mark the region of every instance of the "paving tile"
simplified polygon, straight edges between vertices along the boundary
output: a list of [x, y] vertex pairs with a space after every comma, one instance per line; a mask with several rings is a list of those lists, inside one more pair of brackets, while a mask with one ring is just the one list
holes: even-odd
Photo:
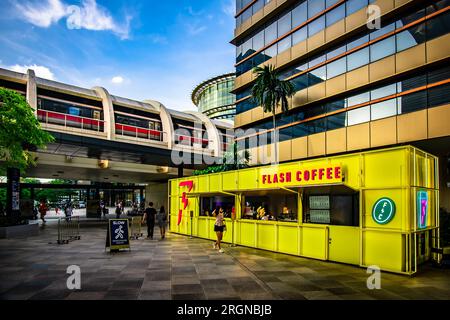
[[[18, 241], [0, 239], [0, 300], [50, 299], [91, 300], [105, 299], [120, 300], [159, 300], [178, 299], [201, 300], [205, 299], [260, 300], [284, 299], [339, 300], [375, 299], [379, 300], [406, 299], [441, 299], [450, 300], [450, 271], [426, 265], [413, 278], [390, 273], [382, 273], [382, 290], [369, 290], [366, 285], [367, 275], [364, 268], [286, 255], [250, 248], [224, 246], [226, 253], [222, 255], [211, 249], [212, 240], [192, 239], [170, 233], [165, 241], [133, 240], [131, 252], [109, 253], [104, 250], [105, 229], [97, 226], [82, 227], [82, 240], [62, 246], [56, 245], [56, 225], [49, 224], [38, 236]], [[78, 265], [81, 269], [82, 290], [69, 292], [66, 287], [68, 265]]]

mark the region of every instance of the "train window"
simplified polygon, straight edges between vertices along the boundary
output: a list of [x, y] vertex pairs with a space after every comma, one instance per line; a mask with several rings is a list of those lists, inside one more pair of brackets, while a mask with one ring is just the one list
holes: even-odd
[[80, 114], [80, 109], [75, 107], [69, 107], [69, 112], [67, 112], [71, 115], [79, 116]]

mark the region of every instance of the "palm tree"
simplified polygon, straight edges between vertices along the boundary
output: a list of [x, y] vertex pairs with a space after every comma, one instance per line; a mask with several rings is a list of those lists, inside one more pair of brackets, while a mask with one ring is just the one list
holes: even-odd
[[273, 125], [275, 146], [275, 160], [278, 164], [278, 152], [277, 147], [278, 139], [278, 135], [276, 127], [276, 110], [279, 105], [283, 114], [288, 111], [288, 98], [293, 96], [295, 92], [294, 86], [288, 81], [280, 80], [278, 73], [272, 65], [262, 67], [257, 67], [253, 68], [253, 71], [257, 76], [254, 86], [252, 88], [252, 97], [263, 109], [267, 113], [271, 112], [273, 117]]

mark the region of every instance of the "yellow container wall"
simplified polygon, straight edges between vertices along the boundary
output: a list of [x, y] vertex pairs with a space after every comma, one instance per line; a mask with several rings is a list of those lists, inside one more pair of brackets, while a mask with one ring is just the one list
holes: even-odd
[[300, 232], [300, 228], [294, 224], [294, 225], [290, 226], [284, 225], [279, 225], [277, 235], [277, 251], [284, 253], [296, 255], [300, 254], [299, 253], [300, 238], [299, 240]]
[[359, 264], [360, 258], [360, 227], [336, 226], [329, 226], [329, 256], [329, 260], [333, 261], [346, 263], [351, 264]]
[[399, 233], [393, 233], [378, 231], [363, 231], [363, 244], [364, 248], [363, 253], [363, 265], [369, 266], [374, 265], [379, 266], [382, 270], [397, 271], [401, 272], [405, 263], [405, 244], [402, 235]]
[[305, 225], [302, 229], [301, 246], [301, 255], [307, 257], [325, 260], [327, 259], [327, 253], [328, 233], [326, 227], [319, 227], [313, 226], [309, 227]]
[[[256, 168], [171, 180], [169, 184], [170, 200], [170, 226], [172, 232], [190, 235], [189, 211], [194, 210], [193, 235], [207, 239], [215, 239], [214, 226], [215, 218], [199, 217], [199, 198], [203, 192], [208, 195], [224, 195], [223, 191], [236, 194], [236, 212], [238, 219], [234, 224], [227, 218], [227, 231], [224, 235], [225, 242], [284, 253], [363, 266], [376, 265], [383, 270], [406, 273], [414, 272], [408, 262], [410, 254], [414, 254], [405, 243], [405, 239], [413, 233], [417, 224], [417, 195], [419, 191], [428, 193], [427, 230], [437, 226], [439, 182], [436, 173], [438, 166], [436, 157], [410, 146], [357, 153]], [[263, 183], [261, 175], [300, 170], [307, 168], [324, 168], [341, 166], [345, 185], [360, 193], [360, 225], [356, 227], [346, 226], [301, 224], [302, 205], [298, 209], [300, 223], [268, 222], [240, 219], [241, 207], [240, 197], [248, 191], [295, 187], [299, 187], [299, 182], [294, 179], [289, 183]], [[396, 210], [394, 218], [388, 224], [377, 224], [372, 217], [372, 211], [376, 201], [385, 197], [392, 199]], [[182, 207], [181, 198], [183, 191], [189, 194], [188, 189], [178, 186], [183, 181], [193, 181], [194, 185], [187, 210], [183, 210], [183, 219], [181, 225], [177, 226], [178, 210]]]

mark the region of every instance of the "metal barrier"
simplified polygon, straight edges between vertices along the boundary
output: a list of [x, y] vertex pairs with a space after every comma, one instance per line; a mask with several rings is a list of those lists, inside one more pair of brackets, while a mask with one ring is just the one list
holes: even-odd
[[80, 232], [80, 222], [79, 217], [69, 217], [65, 218], [58, 218], [58, 237], [57, 244], [67, 244], [72, 241], [81, 239]]
[[143, 234], [141, 230], [142, 218], [143, 217], [132, 217], [131, 224], [131, 239], [136, 240], [143, 236]]

